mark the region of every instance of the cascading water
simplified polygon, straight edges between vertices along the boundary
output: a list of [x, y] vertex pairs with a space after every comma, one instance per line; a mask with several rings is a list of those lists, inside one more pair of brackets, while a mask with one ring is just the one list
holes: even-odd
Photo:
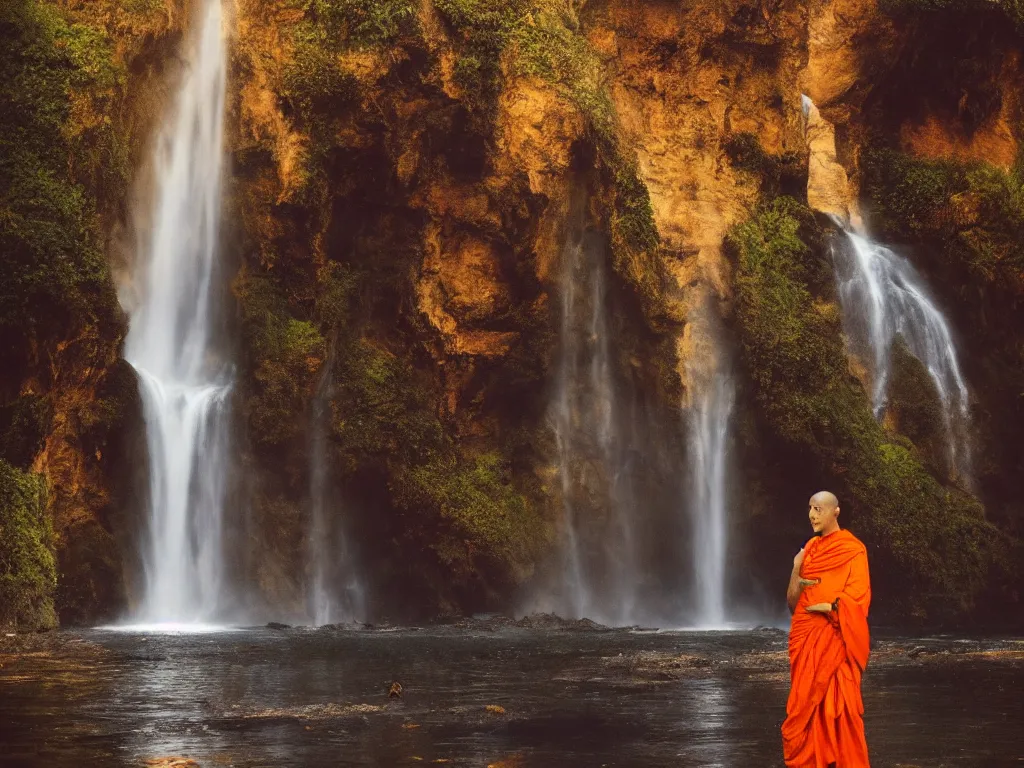
[[[872, 241], [862, 233], [859, 218], [846, 200], [836, 203], [848, 194], [845, 172], [839, 171], [832, 180], [833, 186], [841, 181], [842, 189], [826, 196], [819, 188], [818, 197], [833, 203], [827, 207], [820, 206], [845, 233], [850, 247], [834, 249], [837, 283], [846, 334], [853, 349], [870, 368], [873, 406], [877, 419], [882, 417], [887, 406], [894, 343], [900, 337], [911, 354], [925, 366], [941, 401], [948, 442], [949, 474], [967, 485], [971, 485], [971, 462], [969, 442], [969, 395], [959, 365], [949, 326], [942, 313], [929, 297], [923, 280], [909, 261], [883, 245]], [[819, 158], [814, 157], [814, 148], [810, 144], [812, 169], [838, 165], [834, 146], [828, 146]], [[805, 95], [801, 97], [806, 131], [811, 131], [811, 122], [823, 123], [811, 99]], [[842, 217], [832, 211], [847, 208]], [[821, 181], [822, 185], [830, 177], [826, 172]]]
[[692, 548], [696, 611], [694, 624], [700, 628], [720, 628], [726, 625], [726, 572], [728, 519], [728, 445], [730, 421], [734, 405], [735, 389], [732, 376], [717, 351], [710, 354], [712, 369], [707, 372], [697, 370], [694, 365], [689, 372], [694, 389], [689, 418], [689, 447], [692, 496], [689, 505], [692, 526]]
[[841, 221], [836, 220], [846, 233], [851, 248], [836, 250], [836, 273], [845, 326], [850, 337], [865, 348], [872, 371], [872, 399], [876, 417], [881, 417], [886, 407], [893, 346], [898, 336], [902, 338], [911, 354], [922, 362], [935, 386], [942, 405], [945, 425], [949, 438], [948, 457], [951, 473], [969, 483], [970, 474], [969, 423], [969, 392], [961, 373], [950, 329], [942, 313], [928, 296], [921, 277], [909, 262], [888, 248], [852, 231]]
[[220, 0], [208, 0], [202, 7], [181, 87], [155, 148], [155, 196], [140, 242], [135, 305], [131, 310], [124, 357], [138, 373], [146, 428], [150, 476], [148, 538], [144, 546], [145, 590], [137, 618], [150, 622], [187, 623], [213, 620], [223, 607], [219, 603], [223, 585], [222, 521], [227, 469], [227, 406], [231, 382], [229, 366], [219, 359], [213, 344], [215, 280], [220, 227], [226, 70], [226, 57]]
[[567, 240], [562, 256], [560, 351], [556, 388], [551, 413], [556, 438], [565, 527], [564, 602], [559, 609], [571, 618], [588, 617], [609, 623], [621, 623], [633, 616], [636, 584], [630, 502], [625, 452], [617, 424], [617, 396], [612, 365], [611, 342], [607, 318], [606, 258], [602, 238], [596, 233], [587, 231], [583, 223], [583, 204], [579, 202], [579, 225]]
[[330, 501], [333, 496], [327, 456], [329, 419], [331, 415], [331, 372], [333, 368], [333, 352], [328, 357], [313, 406], [310, 489], [311, 504], [310, 559], [312, 574], [309, 586], [309, 608], [314, 626], [353, 621], [364, 618], [364, 591], [349, 550], [349, 542], [340, 520], [332, 519]]

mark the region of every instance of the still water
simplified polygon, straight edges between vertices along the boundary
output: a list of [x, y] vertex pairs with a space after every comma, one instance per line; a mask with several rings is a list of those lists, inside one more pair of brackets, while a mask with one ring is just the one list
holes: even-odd
[[[778, 631], [684, 632], [541, 630], [471, 621], [460, 626], [394, 630], [259, 629], [168, 635], [96, 630], [50, 635], [42, 645], [0, 648], [0, 764], [15, 766], [137, 766], [154, 757], [182, 754], [205, 766], [631, 766], [781, 766], [779, 735], [788, 683], [784, 633]], [[1024, 766], [1024, 641], [878, 638], [864, 684], [867, 732], [874, 766]], [[394, 681], [402, 684], [401, 698], [387, 696]]]

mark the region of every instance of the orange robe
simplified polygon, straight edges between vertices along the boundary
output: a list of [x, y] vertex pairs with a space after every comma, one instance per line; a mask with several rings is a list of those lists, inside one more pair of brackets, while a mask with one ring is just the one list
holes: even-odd
[[[820, 579], [820, 583], [804, 589], [793, 614], [789, 638], [791, 689], [787, 704], [787, 717], [782, 727], [785, 764], [791, 768], [825, 768], [833, 763], [839, 768], [869, 768], [868, 751], [864, 733], [861, 677], [869, 657], [869, 632], [867, 620], [871, 594], [866, 547], [852, 534], [842, 529], [827, 536], [813, 538], [806, 544], [800, 577], [807, 579]], [[839, 597], [838, 611], [827, 614], [806, 612], [806, 606], [817, 603], [831, 603]]]

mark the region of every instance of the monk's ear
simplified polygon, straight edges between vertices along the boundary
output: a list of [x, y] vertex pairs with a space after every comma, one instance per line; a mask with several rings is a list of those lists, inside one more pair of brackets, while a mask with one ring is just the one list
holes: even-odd
[[839, 506], [838, 505], [835, 509], [837, 519], [839, 515], [841, 511], [841, 510]]

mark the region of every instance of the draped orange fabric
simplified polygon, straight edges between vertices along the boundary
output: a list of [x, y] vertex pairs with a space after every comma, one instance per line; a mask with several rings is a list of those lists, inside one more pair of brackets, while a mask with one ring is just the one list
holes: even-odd
[[[833, 763], [839, 768], [869, 768], [868, 751], [864, 733], [861, 677], [869, 657], [869, 632], [867, 618], [871, 595], [866, 547], [852, 534], [842, 529], [827, 536], [812, 538], [805, 547], [801, 578], [820, 579], [819, 583], [804, 589], [792, 617], [789, 641], [791, 689], [787, 704], [787, 717], [782, 727], [785, 764], [791, 768], [825, 768]], [[839, 597], [838, 611], [827, 614], [806, 612], [807, 605], [833, 602]]]

